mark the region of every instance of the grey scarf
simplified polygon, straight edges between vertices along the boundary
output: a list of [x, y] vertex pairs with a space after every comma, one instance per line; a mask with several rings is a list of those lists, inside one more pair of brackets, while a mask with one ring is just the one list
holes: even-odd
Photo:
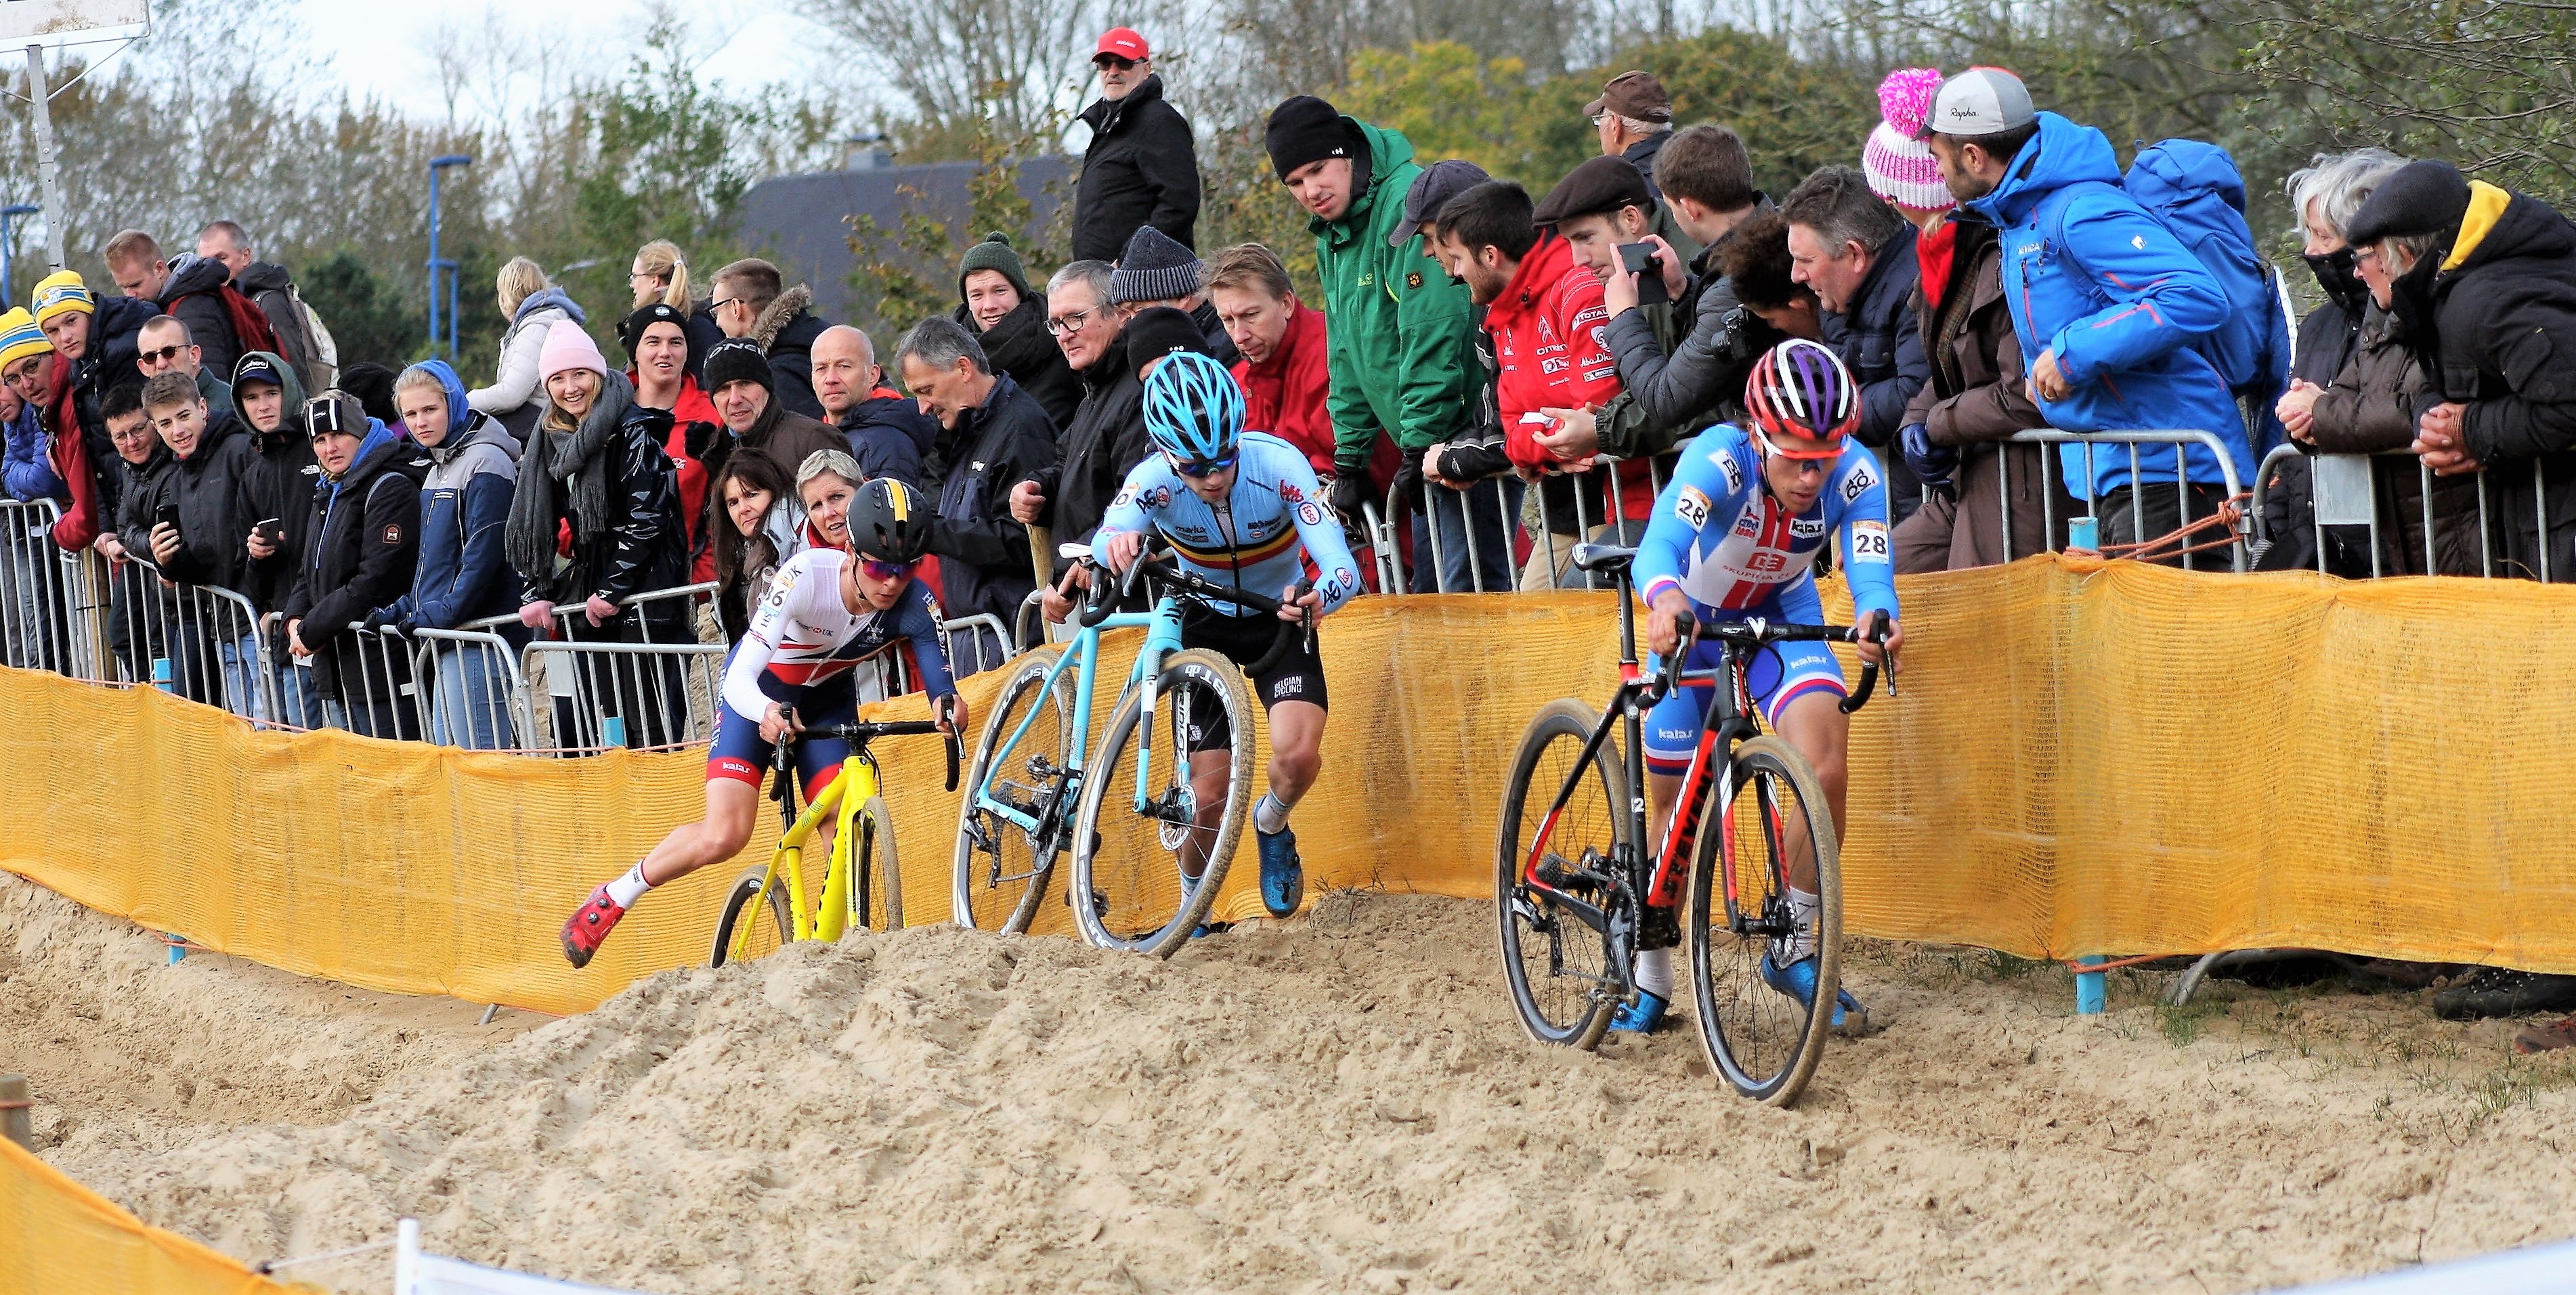
[[611, 526], [611, 469], [607, 453], [609, 443], [633, 402], [633, 385], [620, 373], [605, 375], [597, 399], [572, 433], [554, 432], [541, 420], [519, 461], [517, 481], [505, 530], [505, 553], [516, 572], [539, 585], [551, 585], [556, 577], [558, 520], [565, 515], [567, 495], [577, 553]]

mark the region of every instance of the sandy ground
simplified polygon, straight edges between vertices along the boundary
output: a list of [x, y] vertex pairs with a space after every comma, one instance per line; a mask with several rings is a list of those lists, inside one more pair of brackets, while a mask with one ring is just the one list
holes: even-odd
[[[2220, 986], [2188, 1010], [2153, 1006], [2164, 976], [2120, 973], [2107, 1019], [2075, 1020], [2064, 972], [1966, 950], [1871, 945], [1856, 951], [1851, 981], [1887, 1025], [1873, 1038], [1835, 1044], [1800, 1110], [1779, 1112], [1740, 1102], [1707, 1074], [1689, 1028], [1580, 1055], [1530, 1044], [1511, 1019], [1483, 906], [1414, 897], [1330, 896], [1287, 929], [1238, 929], [1160, 965], [1048, 939], [1012, 941], [943, 927], [792, 950], [750, 966], [655, 976], [583, 1018], [475, 1029], [471, 1004], [365, 995], [215, 958], [163, 969], [151, 938], [20, 883], [0, 881], [0, 1066], [34, 1074], [46, 1157], [146, 1218], [249, 1258], [307, 1252], [384, 1236], [402, 1214], [421, 1216], [432, 1248], [489, 1263], [649, 1291], [2240, 1291], [2394, 1268], [2576, 1233], [2576, 1062], [2508, 1058], [2509, 1023], [2440, 1025], [2413, 999]], [[381, 1263], [299, 1270], [324, 1285], [382, 1289]]]

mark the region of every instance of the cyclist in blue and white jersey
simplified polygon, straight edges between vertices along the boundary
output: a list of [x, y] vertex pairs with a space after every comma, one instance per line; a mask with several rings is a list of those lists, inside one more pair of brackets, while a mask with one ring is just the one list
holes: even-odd
[[[1746, 387], [1747, 426], [1719, 425], [1687, 446], [1657, 504], [1634, 561], [1633, 576], [1648, 608], [1648, 647], [1660, 657], [1675, 651], [1685, 626], [1754, 619], [1803, 624], [1825, 622], [1811, 567], [1830, 534], [1837, 536], [1858, 624], [1883, 611], [1889, 621], [1886, 645], [1861, 643], [1861, 656], [1892, 671], [1902, 637], [1894, 586], [1884, 474], [1874, 456], [1851, 435], [1861, 418], [1858, 387], [1835, 353], [1809, 340], [1789, 340], [1759, 360]], [[1766, 645], [1749, 663], [1746, 682], [1763, 723], [1806, 756], [1824, 792], [1838, 832], [1843, 824], [1849, 720], [1838, 705], [1847, 693], [1839, 662], [1823, 642]], [[1710, 684], [1679, 690], [1650, 711], [1643, 733], [1655, 843], [1660, 843], [1711, 707]], [[1641, 953], [1637, 969], [1640, 998], [1614, 1018], [1613, 1029], [1650, 1030], [1661, 1020], [1672, 991], [1669, 949]], [[1801, 942], [1766, 953], [1761, 974], [1774, 988], [1808, 1002], [1816, 980], [1813, 948]], [[1792, 864], [1789, 900], [1803, 921], [1818, 904], [1812, 852]], [[1723, 664], [1719, 645], [1705, 641], [1693, 646], [1685, 668], [1710, 670]], [[1866, 1016], [1857, 1000], [1843, 992], [1834, 1015], [1837, 1027]]]
[[[1121, 574], [1138, 558], [1150, 528], [1168, 541], [1184, 570], [1285, 602], [1278, 619], [1307, 622], [1335, 610], [1361, 590], [1357, 566], [1303, 452], [1264, 432], [1246, 432], [1244, 399], [1226, 368], [1206, 355], [1178, 351], [1162, 361], [1144, 384], [1145, 427], [1159, 453], [1132, 468], [1093, 540], [1100, 560]], [[1253, 807], [1264, 907], [1277, 918], [1294, 913], [1303, 894], [1302, 867], [1287, 817], [1319, 773], [1328, 699], [1320, 657], [1309, 634], [1252, 683], [1270, 719], [1269, 789]], [[1188, 606], [1183, 607], [1182, 645], [1213, 650], [1242, 666], [1267, 654], [1278, 636], [1277, 622], [1235, 606]], [[1231, 735], [1221, 720], [1191, 735], [1192, 777], [1200, 805], [1225, 804]], [[1182, 871], [1193, 878], [1204, 861], [1184, 850]], [[1315, 587], [1300, 597], [1294, 587], [1311, 571]]]

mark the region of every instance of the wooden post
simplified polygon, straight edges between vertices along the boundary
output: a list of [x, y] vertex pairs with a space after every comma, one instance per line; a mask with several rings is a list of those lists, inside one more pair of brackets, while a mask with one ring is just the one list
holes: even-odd
[[33, 1152], [29, 1083], [23, 1074], [0, 1075], [0, 1135]]

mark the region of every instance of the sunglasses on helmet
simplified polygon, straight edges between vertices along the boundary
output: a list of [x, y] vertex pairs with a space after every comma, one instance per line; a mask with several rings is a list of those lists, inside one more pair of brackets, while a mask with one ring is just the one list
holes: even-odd
[[862, 569], [872, 578], [883, 581], [891, 581], [909, 576], [915, 564], [911, 562], [887, 562], [873, 558], [861, 557]]
[[1167, 451], [1166, 456], [1176, 471], [1186, 477], [1204, 479], [1236, 465], [1240, 457], [1239, 449], [1214, 458], [1185, 461]]

